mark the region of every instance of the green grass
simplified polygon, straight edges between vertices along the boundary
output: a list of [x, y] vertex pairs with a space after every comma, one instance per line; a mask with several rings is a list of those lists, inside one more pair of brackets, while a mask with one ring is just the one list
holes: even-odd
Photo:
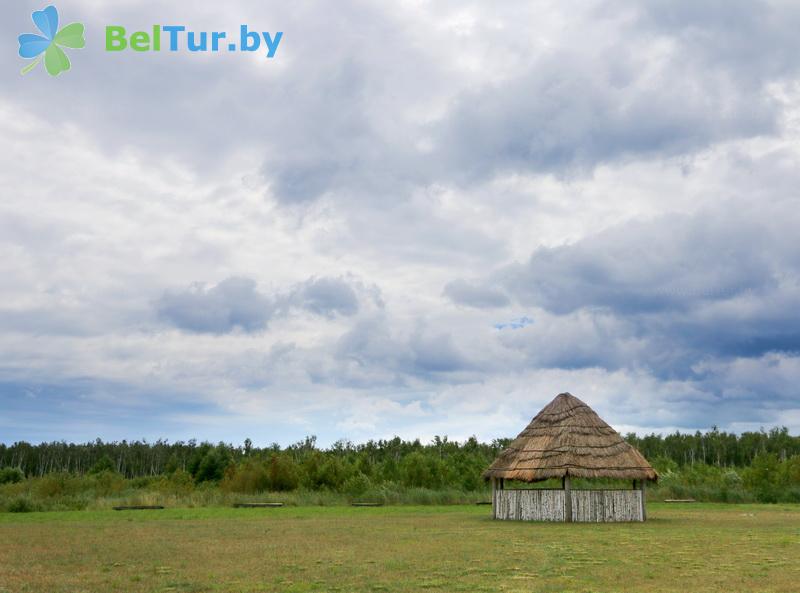
[[0, 514], [0, 592], [88, 593], [93, 592], [308, 592], [313, 591], [372, 592], [417, 591], [636, 592], [797, 592], [800, 579], [800, 505], [650, 504], [647, 524], [551, 524], [490, 521], [489, 508], [472, 506], [352, 508], [348, 507], [288, 507], [277, 509], [198, 508], [132, 512], [90, 511], [16, 514]]

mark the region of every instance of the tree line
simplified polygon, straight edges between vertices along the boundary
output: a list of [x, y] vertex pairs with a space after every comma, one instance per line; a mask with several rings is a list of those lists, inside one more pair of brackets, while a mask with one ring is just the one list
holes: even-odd
[[775, 455], [781, 462], [800, 453], [800, 436], [791, 436], [787, 427], [776, 427], [769, 430], [745, 432], [738, 434], [721, 431], [716, 427], [703, 433], [699, 431], [692, 434], [676, 432], [665, 436], [656, 434], [640, 437], [632, 433], [625, 435], [625, 440], [638, 449], [649, 460], [660, 458], [669, 459], [680, 467], [699, 463], [721, 467], [743, 468], [751, 465], [756, 456], [767, 454]]
[[[220, 479], [228, 466], [260, 459], [276, 459], [310, 468], [319, 466], [335, 472], [339, 466], [353, 467], [366, 476], [382, 475], [389, 479], [397, 479], [401, 471], [412, 472], [413, 461], [425, 472], [441, 475], [444, 482], [462, 479], [455, 476], [473, 475], [477, 477], [512, 439], [496, 439], [489, 443], [481, 443], [474, 436], [461, 443], [438, 436], [425, 445], [419, 440], [409, 441], [398, 438], [373, 440], [358, 445], [343, 439], [324, 449], [317, 446], [316, 438], [312, 436], [286, 447], [275, 444], [259, 449], [247, 438], [241, 445], [188, 441], [131, 441], [105, 442], [99, 439], [83, 444], [60, 442], [34, 444], [19, 442], [10, 445], [0, 444], [0, 468], [18, 468], [26, 477], [37, 477], [52, 473], [66, 473], [82, 475], [104, 469], [116, 472], [127, 478], [147, 477], [168, 474], [180, 469], [203, 479]], [[800, 454], [800, 436], [792, 436], [786, 427], [737, 434], [719, 430], [715, 427], [705, 432], [685, 433], [677, 432], [667, 435], [652, 434], [641, 437], [631, 433], [623, 437], [650, 460], [667, 460], [678, 467], [702, 464], [719, 467], [742, 468], [750, 466], [758, 455], [769, 454], [782, 461]]]
[[0, 444], [0, 467], [17, 469], [26, 477], [39, 477], [52, 473], [65, 473], [82, 475], [111, 470], [127, 478], [150, 477], [173, 473], [178, 470], [188, 472], [198, 481], [222, 480], [227, 468], [267, 461], [276, 466], [294, 468], [290, 473], [303, 473], [310, 487], [330, 485], [341, 477], [357, 472], [371, 477], [384, 476], [388, 480], [397, 479], [401, 472], [426, 474], [428, 482], [439, 482], [443, 485], [457, 475], [479, 478], [482, 471], [511, 440], [499, 439], [487, 444], [479, 442], [473, 437], [461, 443], [437, 436], [429, 444], [422, 444], [420, 440], [408, 441], [400, 439], [373, 440], [357, 445], [343, 439], [324, 449], [318, 447], [314, 436], [285, 447], [275, 444], [261, 448], [254, 446], [249, 438], [242, 445], [189, 441], [169, 442], [163, 439], [152, 443], [145, 441], [104, 442], [100, 440], [83, 444], [60, 442], [34, 444], [19, 442], [9, 446]]
[[[167, 441], [104, 442], [100, 440], [84, 444], [54, 443], [0, 445], [0, 510], [77, 509], [106, 504], [102, 500], [161, 501], [195, 505], [199, 499], [215, 505], [232, 496], [278, 493], [303, 505], [346, 500], [369, 499], [390, 503], [441, 504], [467, 501], [486, 496], [488, 487], [481, 474], [512, 439], [499, 439], [483, 444], [473, 437], [459, 443], [437, 435], [430, 443], [393, 438], [357, 444], [343, 440], [321, 449], [313, 436], [283, 448], [277, 444], [258, 448], [248, 439], [240, 445], [191, 441], [171, 443]], [[624, 437], [644, 454], [659, 473], [659, 482], [648, 489], [650, 497], [730, 502], [800, 502], [800, 437], [790, 435], [786, 428], [736, 434], [713, 429], [703, 433], [638, 436], [630, 433]], [[630, 487], [628, 482], [607, 480], [576, 481], [577, 488], [607, 488]], [[545, 481], [537, 487], [561, 487]]]

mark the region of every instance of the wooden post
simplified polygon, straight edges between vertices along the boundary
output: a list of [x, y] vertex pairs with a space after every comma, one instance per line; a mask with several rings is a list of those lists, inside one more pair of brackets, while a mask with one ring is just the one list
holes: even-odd
[[565, 497], [564, 509], [566, 522], [572, 522], [572, 509], [571, 488], [570, 479], [569, 475], [565, 475], [562, 481]]
[[492, 519], [497, 519], [497, 506], [496, 485], [496, 481], [494, 477], [491, 478], [492, 496]]
[[641, 501], [642, 521], [646, 521], [646, 513], [645, 496], [646, 492], [645, 488], [646, 480], [640, 480]]

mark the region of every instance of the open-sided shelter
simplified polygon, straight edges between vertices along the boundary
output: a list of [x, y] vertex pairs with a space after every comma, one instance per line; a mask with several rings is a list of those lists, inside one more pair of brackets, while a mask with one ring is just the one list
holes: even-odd
[[[592, 522], [617, 521], [642, 521], [646, 520], [645, 497], [645, 482], [658, 480], [657, 473], [642, 455], [605, 422], [585, 403], [569, 393], [562, 393], [541, 410], [511, 444], [501, 453], [483, 475], [492, 482], [492, 514], [495, 519]], [[606, 478], [632, 480], [632, 489], [572, 489], [571, 478]], [[512, 480], [532, 483], [553, 478], [562, 478], [562, 489], [506, 489], [506, 481]]]

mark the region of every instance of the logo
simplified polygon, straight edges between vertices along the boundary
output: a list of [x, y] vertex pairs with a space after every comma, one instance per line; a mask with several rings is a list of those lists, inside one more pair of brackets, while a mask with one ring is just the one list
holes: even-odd
[[72, 23], [59, 30], [59, 18], [57, 9], [51, 5], [40, 11], [32, 12], [32, 19], [37, 28], [41, 31], [42, 35], [32, 34], [24, 34], [19, 36], [19, 55], [23, 58], [35, 60], [21, 70], [21, 74], [25, 75], [38, 65], [44, 57], [45, 68], [51, 76], [57, 76], [71, 68], [70, 60], [62, 48], [81, 49], [85, 47], [84, 30], [84, 25], [80, 23]]
[[136, 52], [160, 52], [162, 48], [162, 36], [166, 50], [173, 52], [184, 50], [191, 52], [218, 52], [222, 51], [235, 52], [255, 52], [260, 49], [265, 50], [266, 58], [274, 58], [284, 33], [280, 31], [273, 33], [250, 30], [247, 25], [241, 25], [238, 32], [238, 44], [236, 35], [229, 35], [224, 31], [190, 31], [183, 25], [153, 25], [152, 31], [135, 31], [128, 36], [126, 28], [122, 26], [106, 26], [106, 52], [118, 52], [130, 49]]

